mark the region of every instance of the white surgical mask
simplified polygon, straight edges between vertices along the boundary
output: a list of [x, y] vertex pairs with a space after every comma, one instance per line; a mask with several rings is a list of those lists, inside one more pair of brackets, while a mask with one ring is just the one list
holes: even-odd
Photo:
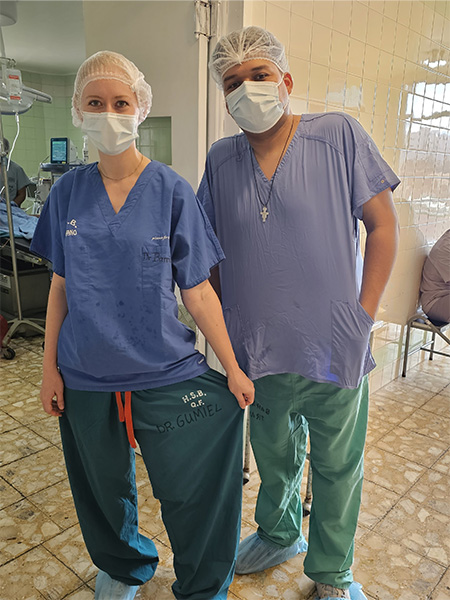
[[109, 155], [116, 155], [121, 153], [128, 149], [132, 143], [138, 136], [137, 130], [138, 126], [138, 115], [124, 115], [108, 112], [99, 113], [83, 112], [83, 119], [81, 128], [98, 150]]
[[272, 128], [279, 120], [284, 113], [285, 107], [279, 97], [278, 88], [283, 80], [278, 83], [272, 82], [261, 82], [245, 81], [235, 90], [226, 97], [226, 101], [230, 114], [236, 122], [242, 129], [251, 133], [262, 133]]

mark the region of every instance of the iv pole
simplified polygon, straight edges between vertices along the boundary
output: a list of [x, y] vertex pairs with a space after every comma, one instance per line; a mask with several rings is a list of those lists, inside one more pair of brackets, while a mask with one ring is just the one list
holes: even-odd
[[10, 326], [8, 331], [2, 341], [2, 352], [6, 349], [10, 340], [18, 329], [23, 326], [28, 326], [40, 333], [45, 333], [44, 324], [45, 326], [45, 319], [29, 318], [23, 318], [20, 291], [16, 253], [15, 246], [13, 222], [13, 217], [11, 207], [11, 202], [9, 194], [8, 179], [6, 164], [6, 153], [3, 141], [4, 137], [3, 132], [2, 113], [0, 107], [0, 144], [1, 166], [2, 179], [4, 184], [9, 234], [9, 241], [11, 248], [11, 256], [14, 285], [17, 303], [17, 317], [8, 322]]
[[45, 319], [23, 317], [18, 272], [14, 234], [13, 219], [10, 196], [9, 194], [6, 153], [4, 143], [2, 114], [17, 114], [25, 112], [30, 109], [35, 100], [50, 103], [52, 100], [51, 96], [37, 90], [23, 86], [21, 91], [24, 92], [22, 98], [23, 102], [18, 104], [10, 105], [8, 95], [4, 89], [4, 73], [6, 68], [15, 64], [14, 60], [6, 58], [2, 30], [0, 25], [0, 62], [2, 75], [0, 93], [0, 151], [1, 171], [5, 192], [5, 198], [6, 204], [13, 277], [14, 281], [14, 288], [17, 304], [17, 317], [8, 322], [9, 328], [1, 343], [1, 353], [6, 358], [13, 358], [15, 354], [7, 345], [18, 329], [25, 326], [44, 334]]

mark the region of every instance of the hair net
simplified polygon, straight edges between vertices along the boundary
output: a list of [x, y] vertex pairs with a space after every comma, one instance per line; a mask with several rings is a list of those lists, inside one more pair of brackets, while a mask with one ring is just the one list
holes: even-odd
[[249, 60], [259, 59], [268, 60], [274, 63], [283, 73], [289, 70], [289, 66], [286, 57], [284, 47], [274, 35], [261, 27], [251, 26], [230, 33], [219, 40], [214, 50], [209, 63], [209, 67], [213, 78], [222, 89], [222, 79], [227, 70], [236, 65]]
[[77, 127], [81, 126], [82, 118], [81, 98], [84, 88], [89, 82], [101, 79], [114, 79], [129, 85], [132, 90], [136, 95], [139, 111], [139, 124], [143, 121], [150, 112], [152, 101], [152, 94], [150, 85], [145, 81], [144, 76], [138, 69], [135, 64], [122, 55], [118, 53], [110, 51], [100, 51], [90, 57], [83, 62], [78, 71], [75, 79], [74, 88], [74, 93], [72, 99], [72, 116], [73, 124]]

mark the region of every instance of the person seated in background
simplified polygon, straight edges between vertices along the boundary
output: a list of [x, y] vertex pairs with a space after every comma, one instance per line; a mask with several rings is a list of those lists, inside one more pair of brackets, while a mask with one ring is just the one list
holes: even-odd
[[432, 248], [424, 264], [420, 288], [420, 299], [423, 310], [429, 318], [437, 321], [450, 322], [450, 229], [448, 229], [439, 239]]
[[[10, 159], [7, 171], [7, 175], [9, 191], [9, 196], [10, 200], [16, 203], [19, 208], [26, 197], [26, 189], [28, 185], [32, 183], [21, 166]], [[2, 172], [0, 170], [0, 182], [1, 196], [4, 197], [6, 196], [4, 188], [4, 184]], [[4, 148], [7, 155], [10, 149], [9, 141], [5, 138], [3, 139]]]

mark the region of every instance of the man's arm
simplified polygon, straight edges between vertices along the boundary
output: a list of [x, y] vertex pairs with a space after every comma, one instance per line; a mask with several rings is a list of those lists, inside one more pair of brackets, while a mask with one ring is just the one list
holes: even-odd
[[399, 231], [398, 221], [393, 202], [391, 189], [387, 189], [373, 197], [363, 205], [363, 220], [367, 233], [364, 262], [363, 278], [360, 296], [360, 303], [369, 315], [374, 319], [384, 290], [390, 276], [397, 252]]
[[26, 188], [27, 186], [24, 187], [18, 190], [16, 197], [12, 200], [20, 207], [23, 201], [25, 200], [26, 196]]

